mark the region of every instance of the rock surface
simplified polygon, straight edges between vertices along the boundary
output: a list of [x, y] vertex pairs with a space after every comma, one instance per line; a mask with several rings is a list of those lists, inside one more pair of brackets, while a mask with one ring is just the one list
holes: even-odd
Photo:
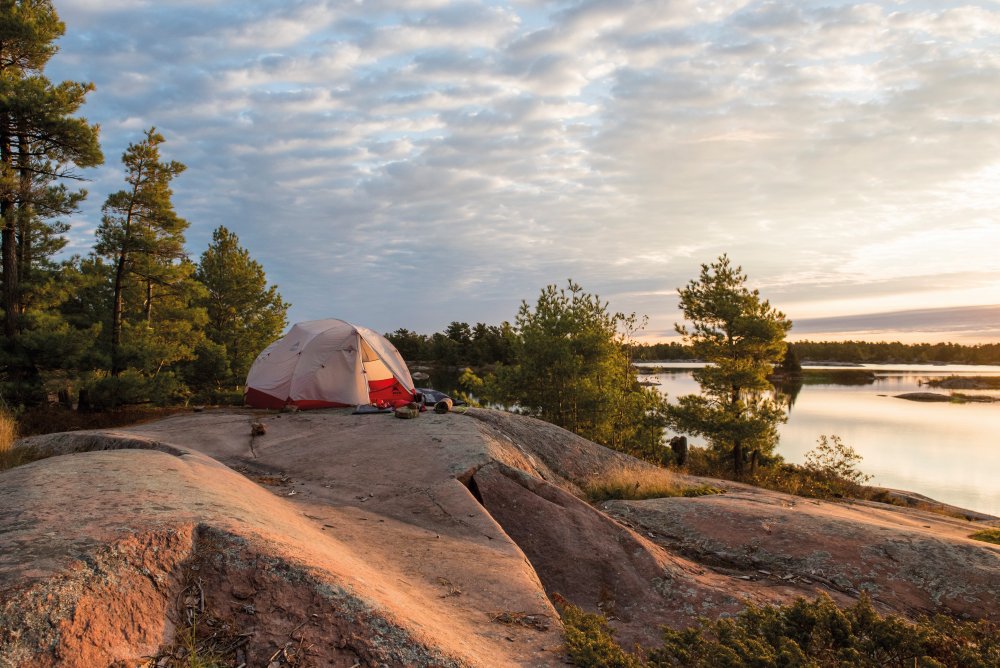
[[332, 410], [287, 414], [232, 410], [193, 413], [123, 430], [49, 435], [19, 442], [51, 456], [0, 475], [0, 666], [89, 666], [139, 662], [171, 645], [192, 610], [231, 635], [249, 665], [267, 665], [271, 656], [296, 656], [297, 665], [545, 666], [563, 664], [559, 620], [548, 598], [554, 594], [610, 617], [624, 644], [656, 642], [660, 623], [682, 628], [700, 617], [735, 612], [745, 601], [782, 602], [824, 591], [845, 602], [867, 590], [882, 609], [913, 615], [939, 611], [1000, 620], [1000, 546], [970, 540], [967, 535], [997, 521], [972, 522], [881, 504], [820, 503], [726, 482], [723, 496], [607, 502], [597, 509], [578, 498], [587, 481], [610, 466], [645, 466], [543, 422], [503, 413], [471, 409], [466, 415], [424, 413], [412, 421]]

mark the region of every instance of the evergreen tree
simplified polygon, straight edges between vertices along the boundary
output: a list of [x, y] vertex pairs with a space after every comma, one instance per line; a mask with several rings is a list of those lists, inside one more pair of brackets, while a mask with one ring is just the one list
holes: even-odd
[[513, 343], [517, 339], [511, 324], [505, 321], [499, 326], [477, 323], [472, 329], [472, 346], [470, 362], [477, 365], [485, 365], [497, 363], [508, 364], [512, 362]]
[[0, 225], [0, 245], [4, 330], [9, 344], [14, 342], [24, 325], [21, 320], [30, 304], [32, 291], [43, 289], [48, 276], [36, 274], [35, 270], [65, 243], [61, 235], [67, 230], [64, 224], [45, 221], [74, 211], [85, 192], [70, 192], [59, 180], [79, 178], [76, 168], [98, 165], [104, 160], [97, 141], [98, 128], [75, 116], [93, 86], [88, 83], [64, 82], [53, 85], [42, 73], [47, 62], [56, 51], [55, 42], [66, 29], [49, 0], [0, 0]]
[[597, 295], [585, 293], [579, 285], [570, 281], [564, 290], [551, 285], [543, 289], [534, 307], [523, 301], [515, 322], [519, 336], [514, 348], [514, 365], [500, 367], [487, 385], [488, 398], [519, 405], [523, 410], [601, 444], [655, 460], [660, 460], [662, 428], [659, 419], [664, 401], [654, 390], [639, 385], [626, 348], [627, 331], [634, 328], [635, 318], [610, 312]]
[[385, 334], [386, 339], [390, 341], [404, 359], [411, 362], [416, 361], [427, 361], [430, 359], [429, 350], [429, 341], [427, 336], [413, 332], [405, 328], [400, 328], [393, 332]]
[[20, 348], [43, 383], [52, 383], [47, 389], [48, 394], [67, 388], [86, 370], [102, 367], [108, 359], [100, 354], [99, 341], [107, 303], [107, 273], [102, 266], [74, 257], [51, 269], [52, 278], [34, 293], [34, 302], [24, 317], [24, 329], [20, 335]]
[[700, 277], [679, 290], [681, 311], [693, 328], [677, 325], [676, 329], [697, 357], [710, 364], [693, 372], [703, 394], [681, 396], [676, 404], [668, 408], [669, 423], [680, 432], [704, 436], [716, 452], [732, 460], [733, 473], [738, 477], [743, 475], [747, 460], [770, 454], [777, 443], [777, 424], [785, 420], [785, 413], [769, 394], [768, 377], [785, 352], [785, 337], [792, 323], [758, 294], [757, 290], [749, 290], [745, 285], [747, 278], [740, 267], [733, 267], [724, 254], [712, 265], [702, 265]]
[[[114, 261], [110, 348], [112, 375], [117, 375], [125, 368], [122, 350], [123, 333], [129, 308], [133, 308], [132, 319], [138, 312], [147, 327], [151, 327], [154, 304], [159, 290], [165, 290], [167, 299], [184, 298], [191, 287], [188, 283], [193, 273], [193, 266], [177, 261], [184, 257], [183, 243], [187, 222], [175, 213], [172, 201], [171, 181], [186, 168], [177, 161], [161, 161], [159, 146], [166, 140], [152, 127], [140, 142], [129, 145], [121, 158], [125, 167], [127, 188], [110, 194], [104, 204], [102, 221], [96, 233], [95, 253]], [[171, 304], [168, 317], [176, 313], [176, 304]]]
[[194, 277], [196, 266], [186, 259], [173, 264], [169, 283], [158, 284], [152, 298], [156, 308], [150, 309], [148, 277], [137, 275], [128, 285], [126, 302], [134, 305], [123, 320], [121, 341], [118, 351], [119, 369], [131, 368], [149, 378], [194, 358], [196, 350], [205, 337], [204, 329], [207, 323], [205, 309], [199, 305], [204, 299], [206, 290]]
[[281, 335], [287, 323], [286, 315], [289, 305], [282, 300], [276, 286], [268, 286], [265, 273], [261, 265], [251, 258], [248, 251], [240, 246], [238, 236], [221, 226], [213, 232], [212, 242], [200, 258], [196, 278], [208, 289], [204, 303], [208, 316], [206, 334], [209, 340], [224, 347], [233, 384], [242, 384], [255, 357], [270, 343]]

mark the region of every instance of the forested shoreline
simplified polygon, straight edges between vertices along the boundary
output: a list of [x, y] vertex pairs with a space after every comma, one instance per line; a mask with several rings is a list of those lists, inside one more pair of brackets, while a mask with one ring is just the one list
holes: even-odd
[[[789, 347], [801, 362], [880, 363], [1000, 365], [1000, 344], [994, 343], [967, 345], [952, 343], [918, 343], [850, 341], [833, 342], [827, 341], [800, 341], [788, 343]], [[634, 360], [639, 361], [689, 360], [694, 358], [693, 352], [679, 342], [638, 345], [634, 350]]]
[[[401, 328], [386, 335], [407, 360], [449, 366], [466, 366], [477, 367], [509, 363], [517, 336], [517, 330], [507, 321], [498, 325], [476, 324], [454, 321], [442, 332], [426, 335]], [[1000, 344], [994, 343], [970, 345], [951, 343], [919, 343], [848, 341], [839, 342], [817, 341], [788, 342], [788, 346], [800, 362], [883, 363], [1000, 365]], [[634, 362], [696, 360], [693, 349], [678, 342], [644, 344], [632, 342], [629, 351]]]

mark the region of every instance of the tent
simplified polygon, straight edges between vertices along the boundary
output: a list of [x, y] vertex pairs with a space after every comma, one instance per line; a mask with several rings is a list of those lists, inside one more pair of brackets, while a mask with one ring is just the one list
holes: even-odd
[[248, 374], [245, 393], [245, 404], [258, 408], [280, 408], [290, 404], [302, 409], [380, 404], [401, 405], [414, 400], [414, 385], [404, 361], [394, 346], [381, 335], [370, 329], [336, 319], [326, 319], [296, 323], [288, 333], [270, 345], [256, 358]]

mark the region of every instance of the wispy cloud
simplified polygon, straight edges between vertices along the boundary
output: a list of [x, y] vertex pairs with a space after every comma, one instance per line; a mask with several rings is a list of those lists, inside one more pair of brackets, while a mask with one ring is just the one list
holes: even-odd
[[219, 223], [234, 229], [294, 305], [293, 318], [348, 317], [380, 329], [440, 330], [449, 321], [511, 319], [521, 298], [532, 299], [543, 285], [572, 277], [622, 310], [649, 313], [652, 331], [668, 332], [678, 313], [670, 292], [697, 274], [698, 265], [726, 252], [792, 317], [863, 311], [1000, 303], [995, 248], [1000, 247], [1000, 86], [1000, 9], [992, 2], [812, 2], [731, 0], [652, 2], [460, 2], [206, 1], [109, 2], [55, 1], [68, 30], [48, 74], [97, 83], [84, 114], [101, 124], [108, 165], [94, 172], [90, 201], [74, 223], [73, 250], [86, 249], [105, 194], [120, 186], [120, 152], [150, 124], [167, 135], [166, 153], [190, 166], [176, 184], [177, 209], [192, 222], [188, 244], [197, 255]]
[[912, 339], [915, 333], [920, 338], [932, 332], [943, 333], [949, 340], [978, 342], [1000, 338], [1000, 306], [982, 306], [930, 309], [919, 309], [838, 317], [802, 319], [795, 323], [795, 339], [814, 338], [819, 334], [825, 337], [886, 340], [891, 339]]

